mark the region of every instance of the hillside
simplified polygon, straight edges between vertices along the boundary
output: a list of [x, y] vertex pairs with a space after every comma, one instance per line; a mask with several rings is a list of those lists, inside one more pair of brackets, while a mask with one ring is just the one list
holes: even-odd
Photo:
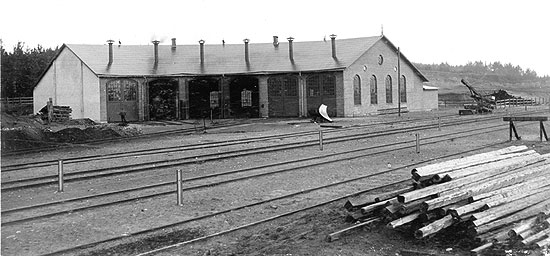
[[469, 95], [468, 88], [461, 83], [461, 79], [465, 79], [477, 90], [481, 92], [490, 93], [500, 90], [504, 90], [515, 97], [530, 98], [550, 98], [550, 77], [539, 77], [528, 73], [528, 75], [518, 67], [519, 71], [510, 73], [502, 72], [495, 72], [491, 66], [483, 66], [477, 70], [468, 69], [467, 66], [451, 66], [444, 64], [414, 64], [429, 80], [428, 84], [439, 88], [439, 93], [440, 97], [451, 94], [462, 94]]

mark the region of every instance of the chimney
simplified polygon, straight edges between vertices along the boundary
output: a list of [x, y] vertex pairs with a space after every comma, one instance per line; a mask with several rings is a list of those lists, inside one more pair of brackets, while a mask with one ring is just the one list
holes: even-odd
[[108, 65], [111, 65], [113, 61], [113, 48], [112, 46], [114, 42], [114, 40], [108, 40], [107, 42], [109, 45], [109, 58]]
[[176, 38], [172, 38], [171, 41], [172, 39], [172, 44], [171, 49], [174, 50], [176, 49]]
[[337, 58], [336, 55], [336, 45], [335, 41], [336, 35], [334, 34], [332, 34], [330, 35], [332, 47], [332, 56], [333, 58]]
[[279, 36], [273, 36], [273, 43], [274, 47], [278, 47], [279, 46], [278, 37]]
[[293, 42], [294, 38], [292, 37], [291, 37], [287, 38], [287, 39], [289, 43], [289, 58], [292, 63], [294, 61], [293, 56]]
[[157, 40], [153, 40], [152, 42], [154, 45], [154, 64], [157, 65], [158, 63], [158, 44], [161, 42]]
[[245, 39], [243, 40], [245, 44], [245, 62], [248, 63], [249, 63], [249, 52], [248, 47], [249, 39]]
[[201, 66], [204, 62], [204, 45], [205, 41], [201, 39], [200, 41], [199, 39], [200, 49], [200, 60]]

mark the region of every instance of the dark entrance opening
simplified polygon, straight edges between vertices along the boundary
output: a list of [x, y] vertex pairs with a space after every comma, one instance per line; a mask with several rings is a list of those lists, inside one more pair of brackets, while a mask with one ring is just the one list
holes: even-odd
[[255, 118], [259, 117], [259, 92], [258, 79], [251, 77], [240, 77], [238, 78], [234, 78], [230, 83], [230, 107], [231, 115], [240, 118]]
[[207, 78], [202, 78], [189, 81], [189, 114], [190, 118], [202, 118], [206, 117], [219, 118], [221, 114], [220, 110], [221, 102], [221, 93], [219, 90], [219, 82], [217, 79]]
[[173, 80], [167, 79], [160, 79], [149, 82], [149, 120], [173, 120], [177, 119], [177, 105], [176, 105], [178, 94], [178, 82]]

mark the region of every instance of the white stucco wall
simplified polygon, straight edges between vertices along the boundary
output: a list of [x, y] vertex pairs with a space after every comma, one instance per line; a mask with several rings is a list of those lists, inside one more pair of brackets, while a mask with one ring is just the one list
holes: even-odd
[[71, 50], [65, 47], [55, 60], [34, 89], [33, 93], [34, 107], [34, 111], [37, 112], [45, 105], [49, 98], [52, 98], [53, 104], [63, 106], [70, 106], [72, 110], [71, 116], [73, 119], [84, 118], [89, 118], [95, 121], [106, 121], [100, 119], [100, 109], [99, 78], [85, 65], [77, 57]]
[[[378, 113], [379, 109], [398, 108], [398, 75], [396, 69], [398, 62], [398, 57], [396, 52], [381, 39], [344, 71], [344, 96], [346, 100], [344, 106], [345, 116], [361, 116]], [[424, 105], [425, 97], [432, 97], [432, 94], [423, 94], [423, 81], [405, 61], [401, 60], [400, 65], [400, 74], [406, 78], [406, 86], [407, 102], [401, 102], [401, 108], [406, 108], [410, 111], [416, 111], [425, 109]], [[378, 104], [371, 104], [370, 93], [370, 79], [372, 75], [376, 75], [378, 92]], [[354, 87], [353, 83], [355, 75], [359, 75], [361, 82], [361, 105], [354, 105]], [[386, 95], [385, 80], [387, 75], [390, 75], [392, 79], [392, 103], [386, 103]], [[383, 55], [383, 61], [382, 65], [378, 65], [378, 56]]]
[[436, 87], [424, 86], [423, 93], [422, 110], [437, 110], [438, 108], [438, 90]]

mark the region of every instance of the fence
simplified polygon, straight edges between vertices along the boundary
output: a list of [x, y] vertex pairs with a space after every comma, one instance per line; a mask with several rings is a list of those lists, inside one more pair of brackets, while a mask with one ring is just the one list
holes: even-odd
[[6, 106], [25, 105], [33, 105], [33, 97], [18, 97], [14, 98], [1, 98], [0, 100], [0, 104], [1, 102], [2, 106]]
[[[524, 106], [545, 105], [550, 103], [550, 99], [546, 98], [522, 99], [524, 98], [513, 98], [511, 99], [500, 100], [496, 101], [496, 108], [502, 108], [512, 106]], [[476, 104], [476, 102], [472, 100], [439, 100], [438, 104], [440, 108], [447, 108], [447, 107], [451, 108], [462, 107], [466, 104]]]

